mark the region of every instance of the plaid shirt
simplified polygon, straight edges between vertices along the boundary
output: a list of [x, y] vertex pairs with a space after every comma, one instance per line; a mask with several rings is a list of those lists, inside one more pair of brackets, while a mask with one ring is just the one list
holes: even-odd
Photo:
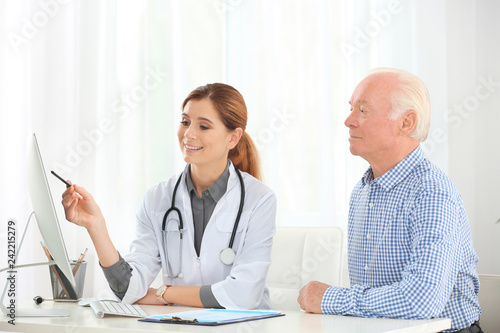
[[381, 177], [374, 179], [371, 167], [353, 190], [350, 203], [348, 230], [348, 261], [351, 288], [329, 287], [323, 297], [321, 307], [323, 313], [372, 317], [382, 317], [412, 319], [424, 319], [436, 317], [451, 318], [453, 330], [461, 329], [469, 326], [479, 318], [481, 312], [477, 296], [479, 289], [479, 281], [476, 269], [478, 258], [473, 248], [469, 223], [460, 194], [447, 176], [424, 157], [419, 146], [401, 162]]

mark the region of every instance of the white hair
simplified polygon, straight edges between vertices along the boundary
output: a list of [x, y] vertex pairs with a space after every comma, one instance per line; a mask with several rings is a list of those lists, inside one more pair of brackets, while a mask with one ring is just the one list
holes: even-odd
[[367, 73], [369, 75], [379, 73], [392, 73], [397, 75], [399, 85], [393, 93], [391, 97], [392, 103], [392, 110], [389, 116], [390, 119], [396, 119], [403, 116], [409, 110], [415, 110], [417, 117], [417, 123], [414, 129], [410, 134], [411, 137], [422, 142], [426, 139], [429, 131], [431, 115], [430, 112], [430, 100], [428, 91], [422, 80], [416, 76], [406, 71], [398, 69], [381, 67], [373, 69]]

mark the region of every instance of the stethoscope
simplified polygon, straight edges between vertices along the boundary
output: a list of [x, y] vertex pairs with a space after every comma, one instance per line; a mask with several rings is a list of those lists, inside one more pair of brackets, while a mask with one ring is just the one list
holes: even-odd
[[[171, 207], [166, 212], [164, 216], [162, 225], [163, 241], [163, 246], [167, 263], [167, 276], [171, 278], [183, 278], [184, 276], [182, 272], [182, 247], [183, 233], [182, 231], [184, 226], [181, 212], [175, 205], [175, 201], [176, 193], [182, 178], [184, 174], [181, 174], [176, 182], [173, 193]], [[168, 216], [173, 210], [179, 217], [178, 223], [179, 235], [180, 239], [179, 243], [180, 263], [178, 273], [174, 274], [168, 258], [168, 252], [166, 248], [166, 235], [167, 233], [165, 229]], [[234, 166], [235, 170], [240, 182], [241, 190], [241, 194], [238, 212], [233, 228], [230, 240], [228, 247], [221, 251], [219, 256], [222, 263], [226, 265], [231, 265], [234, 263], [236, 252], [232, 249], [236, 233], [240, 219], [244, 203], [245, 189], [242, 176], [239, 170]]]

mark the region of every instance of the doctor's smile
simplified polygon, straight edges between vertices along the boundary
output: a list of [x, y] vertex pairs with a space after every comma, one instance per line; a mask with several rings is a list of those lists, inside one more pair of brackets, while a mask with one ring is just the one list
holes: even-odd
[[187, 144], [184, 144], [185, 148], [189, 151], [198, 151], [202, 149], [204, 147], [199, 147], [191, 146]]

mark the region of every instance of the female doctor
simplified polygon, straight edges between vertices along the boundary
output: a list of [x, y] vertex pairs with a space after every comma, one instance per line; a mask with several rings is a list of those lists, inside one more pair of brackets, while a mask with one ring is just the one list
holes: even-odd
[[[214, 83], [199, 87], [190, 93], [182, 105], [182, 111], [178, 132], [178, 138], [183, 157], [187, 164], [183, 172], [148, 189], [137, 215], [136, 237], [131, 246], [130, 253], [122, 257], [115, 248], [107, 231], [104, 217], [90, 193], [80, 186], [72, 185], [63, 194], [63, 203], [67, 220], [86, 228], [94, 244], [102, 268], [112, 290], [124, 303], [157, 304], [177, 304], [200, 307], [217, 307], [247, 309], [257, 308], [264, 309], [272, 307], [265, 281], [271, 261], [271, 246], [275, 229], [276, 199], [274, 193], [260, 181], [260, 168], [258, 156], [254, 143], [246, 132], [247, 112], [244, 100], [240, 93], [229, 85]], [[164, 285], [157, 289], [149, 287], [161, 269]]]

